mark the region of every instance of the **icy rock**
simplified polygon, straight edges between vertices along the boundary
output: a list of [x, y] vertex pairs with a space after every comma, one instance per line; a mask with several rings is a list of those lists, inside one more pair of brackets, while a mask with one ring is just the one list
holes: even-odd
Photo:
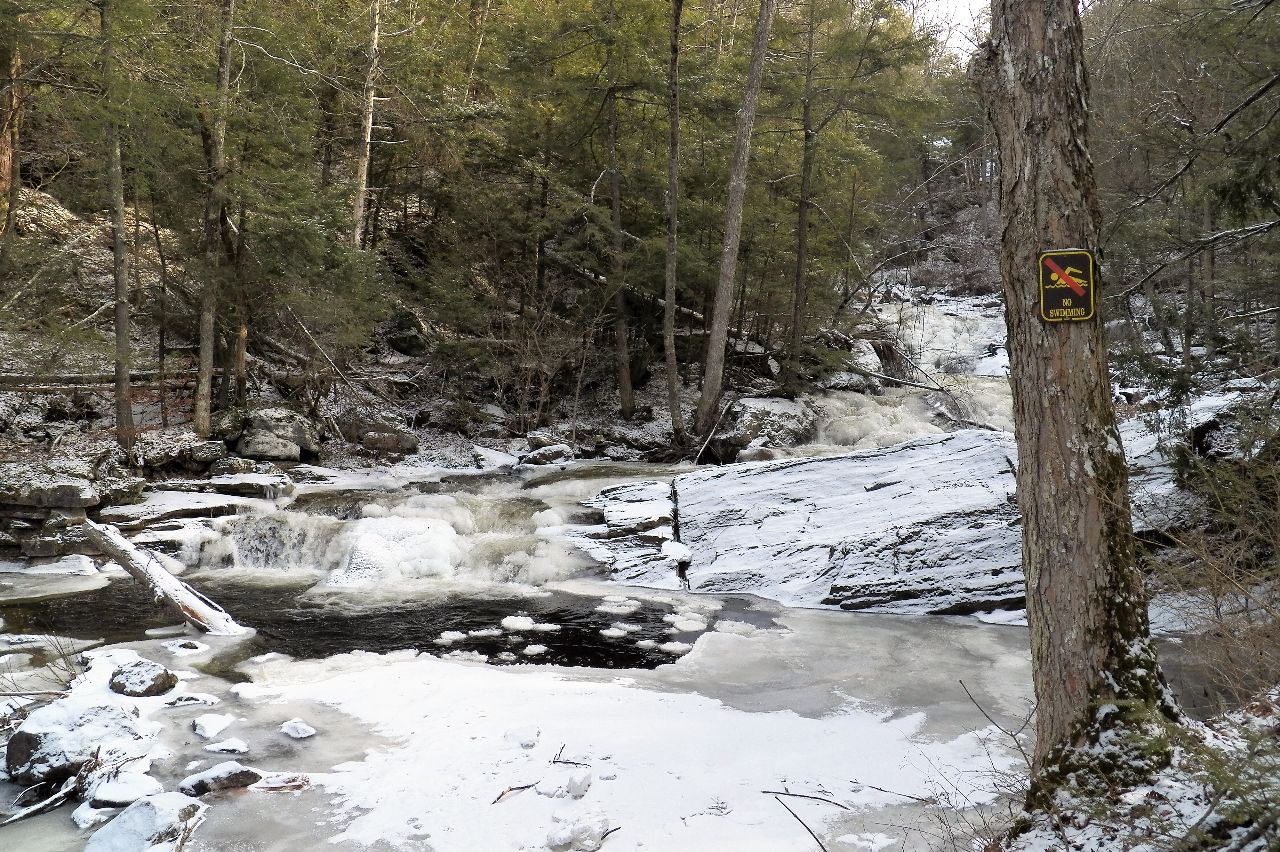
[[187, 777], [179, 785], [179, 791], [190, 796], [202, 796], [210, 792], [247, 787], [260, 781], [263, 776], [258, 772], [235, 761], [227, 761], [215, 765], [207, 770]]
[[246, 427], [247, 432], [257, 431], [266, 432], [295, 445], [308, 454], [317, 454], [320, 449], [319, 433], [315, 425], [300, 413], [281, 407], [273, 407], [249, 412]]
[[119, 812], [119, 808], [95, 808], [87, 800], [76, 807], [71, 816], [73, 822], [80, 831], [87, 831], [99, 827], [110, 820]]
[[[876, 611], [961, 614], [984, 609], [1016, 607], [1022, 603], [1021, 536], [1014, 496], [1014, 447], [1012, 435], [982, 430], [966, 430], [842, 456], [723, 466], [676, 477], [681, 538], [694, 554], [688, 578], [698, 591], [755, 593], [790, 605], [824, 605]], [[634, 537], [580, 539], [595, 557], [612, 563], [616, 580], [672, 588], [677, 583], [672, 562], [657, 546]]]
[[235, 720], [233, 716], [228, 714], [203, 714], [195, 719], [192, 723], [192, 730], [201, 737], [208, 739], [215, 737], [232, 724]]
[[574, 457], [574, 451], [570, 446], [561, 443], [548, 446], [530, 452], [519, 457], [519, 463], [525, 465], [545, 465], [571, 461]]
[[97, 751], [128, 757], [140, 757], [146, 754], [152, 731], [122, 707], [114, 705], [92, 705], [68, 696], [31, 712], [8, 741], [6, 752], [6, 765], [11, 782], [25, 786], [45, 782], [60, 781], [72, 776]]
[[44, 468], [22, 463], [0, 463], [0, 503], [49, 508], [55, 507], [82, 508], [97, 505], [100, 501], [100, 494], [88, 479], [55, 473]]
[[204, 439], [185, 429], [170, 431], [146, 432], [140, 434], [135, 444], [135, 452], [144, 467], [154, 471], [169, 473], [204, 473], [213, 463], [227, 456], [226, 444], [222, 441]]
[[301, 457], [301, 449], [298, 445], [266, 431], [255, 430], [245, 432], [238, 443], [236, 450], [239, 454], [250, 458], [286, 461], [299, 461]]
[[205, 817], [207, 806], [181, 793], [171, 792], [152, 795], [134, 802], [109, 823], [92, 835], [85, 847], [85, 852], [181, 852]]
[[247, 754], [250, 750], [248, 745], [244, 740], [237, 738], [232, 738], [219, 742], [205, 745], [203, 750], [207, 752], [225, 754]]
[[604, 516], [608, 538], [632, 535], [672, 526], [674, 516], [674, 505], [672, 501], [672, 489], [670, 483], [655, 481], [640, 481], [604, 489], [596, 496], [583, 502], [585, 506], [600, 510]]
[[316, 729], [308, 724], [300, 718], [294, 718], [283, 723], [280, 728], [281, 732], [294, 739], [304, 739], [313, 736], [317, 733]]
[[739, 451], [757, 441], [770, 446], [786, 447], [798, 445], [812, 438], [818, 422], [818, 413], [806, 402], [772, 398], [744, 398], [732, 403], [725, 418], [731, 425], [716, 434], [708, 446], [721, 460], [732, 461]]
[[171, 653], [176, 656], [185, 656], [198, 654], [209, 650], [209, 646], [191, 639], [181, 639], [163, 642], [161, 646]]
[[138, 772], [124, 771], [112, 778], [102, 781], [93, 787], [87, 800], [91, 807], [96, 809], [111, 808], [123, 808], [144, 797], [163, 792], [163, 787], [160, 782], [148, 775]]
[[547, 834], [547, 846], [556, 852], [595, 852], [600, 849], [611, 827], [611, 823], [608, 817], [596, 810], [581, 814], [553, 814], [552, 819], [557, 825]]
[[172, 689], [178, 682], [178, 676], [164, 666], [150, 660], [140, 659], [118, 667], [110, 678], [109, 686], [112, 691], [130, 697], [148, 697], [160, 695]]
[[399, 455], [404, 455], [417, 452], [420, 440], [413, 433], [369, 413], [356, 408], [351, 408], [337, 415], [336, 424], [344, 439], [352, 443], [356, 443], [375, 452]]

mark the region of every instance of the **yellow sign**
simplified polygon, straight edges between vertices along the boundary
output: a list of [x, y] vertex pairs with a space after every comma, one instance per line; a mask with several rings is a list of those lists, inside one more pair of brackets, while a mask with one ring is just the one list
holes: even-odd
[[1089, 252], [1078, 248], [1040, 252], [1039, 258], [1041, 320], [1047, 322], [1091, 321], [1095, 314], [1095, 275], [1093, 255]]

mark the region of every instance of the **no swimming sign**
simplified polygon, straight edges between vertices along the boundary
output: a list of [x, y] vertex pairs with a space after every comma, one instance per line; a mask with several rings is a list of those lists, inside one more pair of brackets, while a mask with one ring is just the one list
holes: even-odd
[[1093, 256], [1089, 251], [1078, 249], [1043, 251], [1039, 254], [1040, 300], [1041, 319], [1047, 322], [1091, 321], [1095, 313], [1095, 273]]

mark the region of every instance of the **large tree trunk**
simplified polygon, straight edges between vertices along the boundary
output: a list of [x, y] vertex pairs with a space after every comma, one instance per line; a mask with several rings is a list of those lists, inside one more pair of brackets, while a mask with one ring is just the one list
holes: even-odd
[[722, 255], [714, 301], [704, 370], [703, 387], [696, 418], [697, 432], [704, 435], [714, 428], [723, 384], [727, 337], [735, 281], [752, 132], [776, 0], [761, 0], [755, 30], [747, 83], [736, 127], [734, 156], [730, 174]]
[[369, 35], [366, 70], [363, 90], [360, 132], [355, 173], [356, 183], [352, 206], [353, 219], [352, 244], [357, 249], [362, 247], [365, 229], [368, 176], [371, 153], [374, 108], [376, 101], [376, 82], [380, 61], [380, 32], [382, 0], [372, 0], [369, 11]]
[[1127, 468], [1114, 417], [1101, 320], [1049, 323], [1039, 320], [1039, 250], [1071, 247], [1098, 250], [1099, 208], [1087, 141], [1086, 86], [1080, 21], [1074, 0], [993, 0], [993, 37], [977, 64], [988, 115], [997, 137], [1000, 164], [1001, 258], [1018, 449], [1017, 494], [1023, 521], [1023, 549], [1037, 714], [1036, 767], [1041, 770], [1063, 765], [1072, 749], [1127, 721], [1152, 719], [1159, 711], [1173, 715], [1150, 641], [1142, 576], [1136, 561], [1129, 506]]
[[130, 366], [130, 319], [128, 265], [121, 145], [118, 120], [120, 111], [112, 26], [112, 10], [109, 0], [102, 0], [99, 5], [101, 44], [100, 60], [103, 89], [109, 115], [107, 123], [108, 194], [110, 201], [115, 294], [114, 317], [115, 347], [115, 400], [117, 441], [125, 451], [132, 449], [135, 438], [135, 430], [132, 412], [129, 370]]
[[683, 0], [672, 0], [668, 86], [669, 140], [666, 203], [667, 231], [665, 265], [663, 330], [664, 350], [668, 389], [668, 400], [674, 440], [679, 447], [687, 442], [684, 428], [675, 340], [675, 328], [677, 276], [679, 179], [679, 73], [680, 31]]
[[223, 231], [227, 213], [226, 185], [227, 177], [226, 132], [231, 72], [231, 52], [236, 0], [222, 0], [215, 101], [204, 131], [207, 167], [209, 174], [204, 215], [204, 239], [205, 280], [200, 299], [198, 330], [199, 335], [198, 372], [194, 404], [193, 423], [195, 433], [206, 438], [211, 433], [211, 410], [215, 339], [215, 317], [226, 252]]
[[800, 189], [797, 218], [796, 261], [793, 290], [791, 331], [783, 379], [784, 386], [791, 392], [798, 391], [800, 353], [804, 335], [804, 314], [807, 297], [808, 258], [807, 254], [812, 178], [816, 150], [817, 132], [813, 124], [812, 107], [813, 91], [815, 23], [814, 16], [814, 0], [810, 0], [808, 7], [806, 60], [804, 88], [802, 98], [802, 118], [803, 146]]
[[610, 203], [613, 235], [611, 272], [609, 282], [614, 289], [613, 301], [614, 311], [614, 333], [621, 415], [624, 420], [630, 420], [634, 415], [634, 395], [631, 378], [631, 367], [624, 281], [623, 240], [621, 221], [621, 196], [617, 146], [618, 128], [616, 101], [616, 88], [611, 87], [607, 95]]

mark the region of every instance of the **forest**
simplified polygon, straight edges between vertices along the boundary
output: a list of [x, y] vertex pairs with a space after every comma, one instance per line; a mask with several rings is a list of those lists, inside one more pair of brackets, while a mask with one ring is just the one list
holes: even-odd
[[[345, 849], [754, 849], [1267, 850], [1280, 839], [1280, 181], [1280, 10], [1273, 0], [998, 0], [971, 25], [940, 0], [0, 0], [0, 743], [0, 835], [29, 850], [287, 850], [330, 840]], [[1085, 252], [1095, 314], [1058, 325], [1034, 314], [1036, 252]], [[295, 794], [271, 819], [238, 791]], [[686, 726], [694, 744], [628, 739]], [[882, 746], [880, 758], [823, 750], [834, 742]], [[324, 799], [333, 830], [313, 828], [307, 807]], [[646, 790], [688, 781], [689, 816], [677, 786], [658, 804]], [[733, 764], [742, 738], [761, 750], [758, 765]], [[424, 767], [429, 753], [460, 780], [451, 787]], [[430, 736], [402, 705], [434, 712]], [[465, 708], [489, 702], [496, 718], [478, 723]], [[708, 765], [740, 773], [723, 791]]]

